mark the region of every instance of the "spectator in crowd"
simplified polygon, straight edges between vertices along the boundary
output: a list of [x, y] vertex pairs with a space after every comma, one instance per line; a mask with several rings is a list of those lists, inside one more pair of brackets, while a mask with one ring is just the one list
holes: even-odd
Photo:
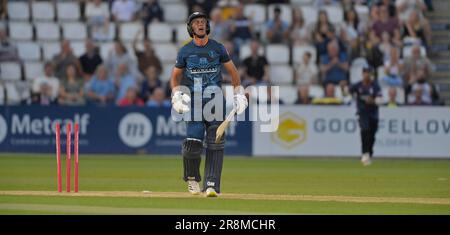
[[0, 20], [5, 19], [7, 14], [7, 1], [5, 0], [1, 0], [0, 3]]
[[403, 32], [403, 36], [406, 37], [412, 38], [418, 40], [426, 47], [427, 47], [432, 44], [431, 43], [431, 30], [429, 22], [422, 16], [420, 15], [418, 11], [414, 10], [410, 14], [407, 21], [405, 22]]
[[[230, 58], [233, 62], [235, 64], [236, 68], [239, 68], [241, 66], [241, 62], [239, 56], [236, 52], [234, 48], [234, 44], [230, 41], [225, 41], [223, 44], [228, 53]], [[225, 83], [231, 83], [231, 77], [226, 69], [222, 69], [222, 77], [223, 77], [222, 81]]]
[[114, 95], [115, 91], [114, 83], [108, 76], [108, 71], [104, 65], [99, 65], [96, 70], [96, 73], [87, 85], [87, 90], [86, 94], [89, 102], [97, 104], [104, 105], [111, 103], [114, 99]]
[[159, 76], [162, 70], [162, 65], [160, 60], [155, 53], [151, 41], [148, 39], [144, 39], [143, 46], [144, 44], [144, 49], [143, 51], [139, 50], [137, 44], [139, 36], [142, 32], [142, 30], [140, 30], [136, 35], [133, 41], [133, 49], [138, 61], [138, 66], [139, 70], [143, 75], [149, 66], [153, 66], [157, 68], [156, 69]]
[[330, 29], [334, 28], [332, 24], [329, 20], [327, 12], [324, 10], [320, 10], [318, 14], [318, 20], [314, 27], [313, 36], [314, 43], [317, 45], [317, 44], [326, 43], [325, 41], [328, 37]]
[[38, 104], [44, 106], [56, 105], [57, 103], [57, 99], [53, 97], [52, 90], [53, 89], [51, 85], [47, 83], [43, 83], [38, 87], [39, 89], [40, 90], [36, 93], [32, 95], [32, 103], [34, 104]]
[[131, 86], [126, 89], [126, 91], [124, 97], [117, 102], [117, 105], [121, 107], [130, 106], [143, 106], [144, 104], [144, 103], [137, 95], [137, 89], [135, 86]]
[[91, 39], [87, 39], [85, 43], [85, 49], [86, 51], [79, 59], [82, 71], [83, 77], [87, 80], [94, 74], [98, 66], [104, 62], [98, 52], [98, 48], [96, 47], [94, 43]]
[[379, 0], [377, 4], [379, 6], [383, 5], [383, 6], [387, 7], [388, 11], [389, 17], [397, 17], [397, 10], [395, 5], [395, 1], [391, 0]]
[[260, 84], [270, 84], [269, 75], [269, 64], [265, 56], [259, 54], [259, 49], [260, 45], [257, 40], [253, 40], [250, 45], [251, 52], [250, 56], [243, 60], [241, 68], [242, 85], [244, 86]]
[[393, 86], [402, 87], [403, 85], [403, 80], [402, 76], [403, 72], [403, 62], [400, 58], [400, 55], [397, 47], [391, 47], [390, 52], [389, 60], [386, 61], [384, 65], [384, 69], [385, 75], [381, 79], [380, 85]]
[[379, 52], [380, 51], [383, 55], [383, 63], [385, 63], [390, 60], [391, 48], [394, 47], [394, 46], [391, 41], [389, 34], [387, 32], [383, 32], [382, 35], [381, 41], [378, 45]]
[[314, 6], [319, 9], [320, 8], [325, 7], [323, 6], [328, 6], [332, 5], [336, 6], [340, 6], [340, 4], [341, 0], [315, 0], [314, 2]]
[[140, 95], [139, 95], [142, 100], [147, 101], [156, 88], [161, 87], [162, 87], [162, 83], [158, 76], [157, 72], [157, 68], [154, 66], [148, 66], [145, 72], [145, 79], [143, 83], [142, 83]]
[[281, 8], [277, 6], [277, 7], [274, 8], [273, 16], [274, 18], [269, 20], [266, 24], [266, 37], [268, 42], [271, 43], [282, 43], [284, 44], [288, 42], [289, 38], [289, 27], [288, 23], [281, 19]]
[[405, 83], [410, 84], [412, 84], [416, 82], [420, 77], [425, 77], [423, 78], [429, 77], [430, 73], [431, 73], [432, 65], [429, 59], [421, 55], [421, 49], [419, 45], [414, 45], [411, 50], [412, 50], [411, 57], [405, 59], [404, 65], [405, 69]]
[[[384, 48], [385, 44], [379, 44], [381, 43], [374, 30], [370, 30], [367, 36], [368, 36], [366, 41], [364, 44], [364, 52], [366, 56], [365, 56], [370, 66], [376, 68], [383, 65], [384, 64], [385, 56], [387, 57], [389, 54], [390, 50], [390, 46], [392, 46], [392, 42], [389, 42], [389, 47]], [[383, 33], [388, 35], [388, 39], [390, 38], [388, 32]], [[379, 47], [382, 46], [384, 47]]]
[[327, 49], [328, 53], [321, 59], [321, 66], [320, 68], [323, 79], [322, 79], [324, 83], [334, 83], [335, 85], [339, 84], [342, 80], [347, 80], [347, 74], [349, 69], [349, 65], [345, 53], [339, 53], [339, 46], [336, 41], [332, 41], [327, 45]]
[[293, 21], [291, 25], [289, 30], [290, 34], [290, 39], [293, 45], [301, 45], [305, 44], [307, 45], [311, 43], [311, 32], [308, 26], [305, 21], [301, 8], [294, 8], [292, 12], [293, 16]]
[[109, 53], [105, 63], [106, 66], [109, 74], [115, 74], [120, 64], [126, 64], [127, 66], [127, 71], [132, 74], [135, 78], [141, 79], [142, 77], [135, 62], [130, 56], [127, 49], [124, 44], [120, 41], [116, 41], [114, 44], [114, 49], [111, 51]]
[[186, 1], [188, 8], [188, 15], [199, 10], [195, 10], [201, 8], [201, 12], [202, 12], [209, 16], [212, 10], [217, 3], [217, 0], [186, 0]]
[[432, 89], [430, 85], [431, 84], [425, 83], [427, 82], [421, 83], [418, 82], [412, 86], [412, 91], [410, 95], [409, 94], [408, 103], [410, 105], [431, 105], [432, 103], [432, 99], [431, 95]]
[[211, 11], [210, 20], [210, 26], [211, 28], [210, 37], [220, 42], [223, 42], [229, 39], [229, 21], [225, 20], [222, 19], [221, 10], [220, 8], [215, 8]]
[[318, 70], [317, 66], [314, 61], [313, 62], [311, 57], [312, 57], [311, 53], [307, 51], [303, 55], [302, 61], [298, 64], [295, 67], [295, 83], [299, 85], [310, 84], [318, 84]]
[[405, 22], [407, 21], [409, 16], [412, 11], [418, 11], [422, 17], [424, 15], [421, 13], [427, 11], [427, 7], [423, 0], [396, 0], [395, 3], [397, 8], [398, 16], [401, 22]]
[[128, 65], [125, 63], [123, 63], [118, 65], [117, 70], [115, 74], [115, 80], [114, 80], [117, 92], [116, 102], [124, 98], [126, 94], [129, 87], [138, 87], [138, 79], [129, 72]]
[[0, 62], [9, 61], [20, 61], [17, 48], [14, 44], [8, 37], [6, 31], [3, 26], [0, 25]]
[[136, 0], [115, 0], [112, 5], [112, 9], [111, 10], [113, 17], [113, 19], [117, 22], [127, 22], [134, 21], [136, 18], [137, 7], [138, 7], [135, 1]]
[[97, 41], [101, 41], [113, 39], [109, 36], [111, 35], [110, 31], [109, 20], [110, 16], [108, 7], [106, 4], [102, 4], [102, 0], [92, 0], [87, 3], [85, 10], [85, 15], [92, 38]]
[[74, 54], [69, 41], [65, 39], [66, 40], [62, 40], [60, 44], [61, 46], [60, 52], [53, 57], [52, 61], [55, 67], [55, 76], [59, 78], [62, 78], [66, 75], [67, 67], [71, 65], [74, 65], [76, 69], [77, 75], [81, 74], [81, 67], [77, 57]]
[[359, 19], [357, 12], [353, 9], [352, 9], [345, 12], [344, 13], [344, 23], [342, 24], [341, 31], [341, 39], [348, 45], [348, 55], [350, 55], [350, 58], [355, 58], [359, 57], [360, 53], [359, 49], [360, 47], [360, 32], [362, 32], [362, 24]]
[[336, 98], [335, 91], [336, 89], [334, 84], [332, 83], [327, 83], [325, 87], [325, 92], [324, 97], [319, 98], [315, 98], [312, 100], [312, 104], [319, 105], [339, 105], [343, 104], [343, 100], [337, 97]]
[[390, 108], [394, 108], [400, 106], [400, 105], [397, 101], [397, 91], [396, 87], [389, 87], [388, 90], [388, 100], [386, 104], [384, 105]]
[[59, 91], [59, 96], [58, 100], [59, 104], [64, 105], [84, 105], [84, 100], [83, 79], [77, 78], [76, 67], [73, 65], [68, 65], [66, 71], [66, 75], [62, 81]]
[[145, 30], [149, 24], [153, 22], [163, 22], [164, 20], [164, 12], [161, 6], [160, 5], [158, 0], [147, 0], [147, 1], [143, 3], [141, 10], [141, 18], [143, 22]]
[[149, 107], [171, 107], [171, 103], [170, 101], [166, 99], [164, 89], [163, 89], [160, 87], [156, 88], [155, 88], [149, 99], [146, 104]]
[[46, 104], [50, 104], [55, 103], [57, 99], [59, 90], [60, 82], [58, 78], [54, 76], [53, 72], [54, 70], [52, 62], [46, 62], [44, 66], [44, 74], [33, 79], [32, 84], [32, 99], [34, 103]]
[[379, 6], [379, 18], [377, 21], [373, 22], [372, 29], [378, 39], [381, 39], [383, 31], [384, 32], [388, 32], [390, 37], [393, 41], [395, 44], [399, 45], [403, 42], [401, 41], [400, 26], [399, 21], [395, 18], [390, 18], [389, 15], [388, 10], [386, 6], [382, 5], [383, 6]]
[[312, 103], [312, 97], [310, 97], [309, 90], [309, 85], [299, 85], [297, 89], [297, 99], [295, 103], [295, 104], [308, 105]]
[[237, 7], [236, 12], [230, 24], [230, 34], [233, 41], [238, 52], [239, 50], [240, 52], [240, 47], [247, 42], [250, 41], [253, 35], [253, 26], [252, 21], [247, 18], [244, 14], [243, 6], [242, 4]]

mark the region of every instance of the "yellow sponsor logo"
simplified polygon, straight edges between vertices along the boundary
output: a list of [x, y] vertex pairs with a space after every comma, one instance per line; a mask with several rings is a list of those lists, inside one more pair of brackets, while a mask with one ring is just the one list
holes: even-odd
[[306, 140], [307, 136], [307, 124], [305, 120], [290, 112], [287, 112], [281, 115], [280, 114], [279, 126], [277, 131], [272, 133], [271, 137], [272, 141], [282, 146], [287, 148], [291, 148], [298, 145], [302, 143]]

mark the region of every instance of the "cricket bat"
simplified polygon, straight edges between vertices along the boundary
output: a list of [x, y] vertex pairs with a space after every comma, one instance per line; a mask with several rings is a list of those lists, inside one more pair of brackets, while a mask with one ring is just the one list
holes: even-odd
[[226, 119], [223, 121], [217, 129], [216, 132], [216, 136], [215, 143], [218, 143], [224, 134], [227, 127], [228, 127], [229, 123], [233, 118], [237, 110], [234, 107], [231, 112], [227, 115]]

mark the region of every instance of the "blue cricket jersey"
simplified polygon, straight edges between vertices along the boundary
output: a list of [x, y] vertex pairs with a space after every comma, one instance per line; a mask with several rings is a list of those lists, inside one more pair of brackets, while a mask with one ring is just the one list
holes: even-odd
[[221, 72], [221, 64], [229, 61], [230, 59], [229, 55], [224, 46], [220, 43], [212, 39], [208, 39], [206, 46], [197, 46], [193, 40], [181, 48], [178, 53], [175, 67], [183, 69], [183, 77], [179, 85], [187, 86], [193, 92], [203, 92], [207, 86], [221, 86], [222, 79]]
[[362, 81], [360, 81], [350, 87], [350, 93], [356, 94], [357, 106], [358, 114], [361, 115], [367, 115], [374, 118], [378, 118], [378, 106], [375, 104], [367, 104], [364, 99], [369, 96], [373, 97], [375, 99], [376, 97], [380, 97], [382, 96], [380, 87], [377, 82], [373, 81], [368, 86], [364, 85]]

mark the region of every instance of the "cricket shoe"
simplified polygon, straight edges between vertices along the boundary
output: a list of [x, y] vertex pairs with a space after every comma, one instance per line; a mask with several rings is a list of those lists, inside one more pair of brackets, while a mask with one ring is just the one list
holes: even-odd
[[189, 180], [188, 183], [188, 191], [193, 195], [199, 195], [201, 193], [200, 186], [198, 182], [193, 180]]
[[211, 188], [207, 188], [206, 191], [206, 197], [217, 197], [218, 195], [218, 194], [215, 190], [214, 188], [210, 187]]
[[364, 153], [362, 156], [361, 161], [363, 165], [363, 166], [367, 166], [371, 164], [372, 163], [371, 160], [370, 155], [368, 153]]

